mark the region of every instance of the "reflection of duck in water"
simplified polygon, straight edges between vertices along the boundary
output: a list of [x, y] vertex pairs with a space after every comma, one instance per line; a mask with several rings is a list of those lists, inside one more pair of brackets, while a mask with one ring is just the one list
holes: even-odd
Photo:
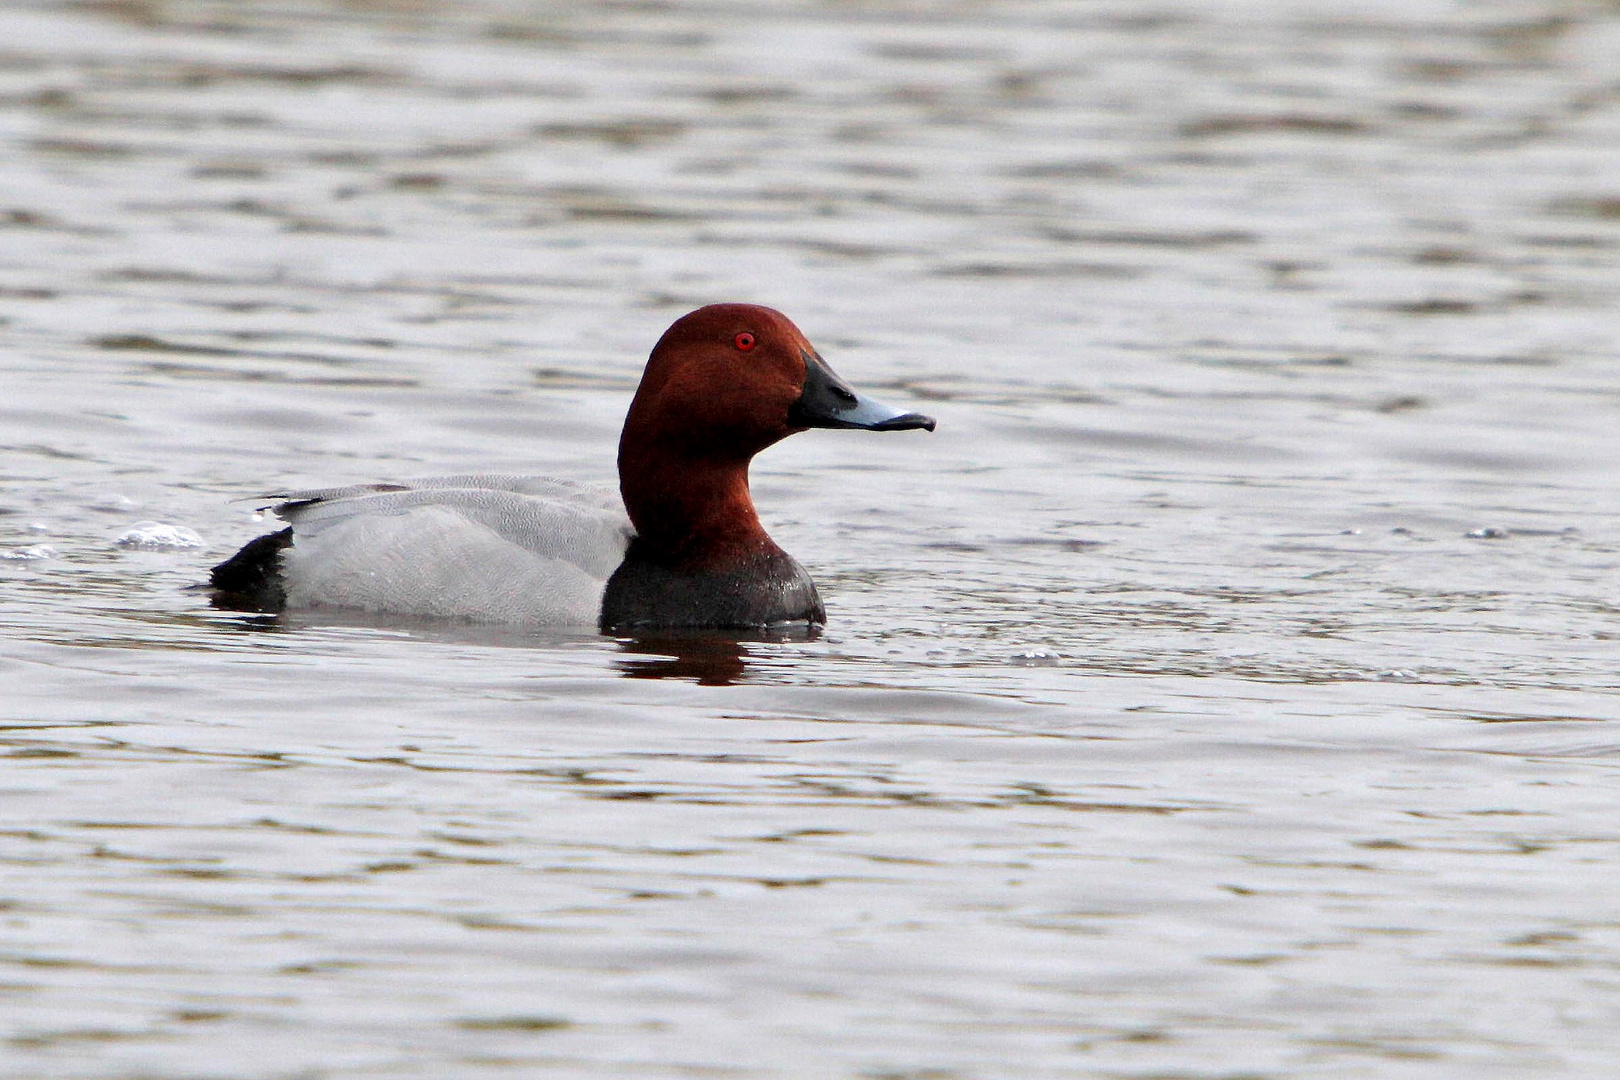
[[[622, 677], [636, 679], [688, 679], [705, 686], [726, 686], [741, 681], [746, 672], [750, 655], [746, 642], [727, 632], [689, 632], [639, 634], [620, 643], [620, 649], [625, 655], [615, 663]], [[814, 636], [815, 630], [807, 626], [801, 628], [800, 638]]]
[[858, 395], [827, 366], [798, 329], [780, 312], [752, 305], [724, 304], [702, 308], [677, 320], [654, 347], [626, 420], [619, 447], [620, 493], [547, 478], [475, 475], [284, 493], [274, 509], [291, 527], [257, 538], [211, 572], [216, 605], [252, 611], [329, 606], [369, 611], [536, 625], [596, 625], [606, 633], [677, 627], [756, 628], [777, 624], [822, 625], [825, 609], [805, 569], [771, 540], [758, 520], [747, 483], [752, 456], [787, 436], [812, 427], [894, 430], [935, 428], [931, 418], [890, 408]]

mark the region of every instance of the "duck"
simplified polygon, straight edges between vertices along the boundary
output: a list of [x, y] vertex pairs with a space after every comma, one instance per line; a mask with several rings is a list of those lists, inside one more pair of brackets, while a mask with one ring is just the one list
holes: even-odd
[[526, 626], [592, 626], [605, 635], [677, 630], [739, 630], [826, 625], [826, 608], [806, 568], [773, 541], [759, 520], [748, 483], [752, 458], [784, 438], [814, 428], [887, 432], [936, 428], [932, 417], [891, 407], [858, 392], [840, 378], [787, 315], [759, 304], [723, 303], [702, 307], [677, 319], [653, 347], [624, 422], [618, 446], [618, 490], [549, 477], [471, 474], [278, 492], [261, 497], [286, 527], [253, 539], [210, 572], [207, 589], [216, 608], [267, 613], [320, 608]]

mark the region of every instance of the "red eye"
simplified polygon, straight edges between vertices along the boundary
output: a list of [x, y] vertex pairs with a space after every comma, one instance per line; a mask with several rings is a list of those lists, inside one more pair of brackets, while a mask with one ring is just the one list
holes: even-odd
[[740, 332], [734, 339], [734, 344], [737, 349], [744, 352], [750, 351], [755, 347], [756, 341], [754, 335], [748, 332]]

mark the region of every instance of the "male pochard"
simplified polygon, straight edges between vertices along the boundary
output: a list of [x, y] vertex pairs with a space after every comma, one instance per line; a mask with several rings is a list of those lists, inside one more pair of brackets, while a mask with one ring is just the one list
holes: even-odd
[[789, 435], [814, 427], [886, 431], [936, 427], [933, 418], [888, 407], [857, 394], [829, 368], [795, 325], [777, 310], [751, 305], [720, 303], [677, 319], [654, 347], [628, 413], [619, 444], [620, 499], [605, 489], [538, 477], [472, 475], [279, 493], [273, 511], [291, 527], [256, 538], [211, 573], [216, 606], [263, 611], [325, 606], [480, 621], [556, 625], [596, 625], [605, 632], [671, 628], [755, 628], [786, 623], [824, 624], [824, 605], [804, 568], [771, 540], [758, 520], [748, 486], [748, 467], [754, 455]]

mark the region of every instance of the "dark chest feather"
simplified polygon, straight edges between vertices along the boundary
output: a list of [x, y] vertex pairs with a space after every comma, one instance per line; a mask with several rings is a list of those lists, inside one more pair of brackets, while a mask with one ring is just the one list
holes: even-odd
[[625, 558], [606, 585], [599, 627], [605, 632], [660, 628], [754, 628], [797, 621], [816, 625], [825, 624], [825, 610], [810, 576], [798, 562], [780, 549], [767, 550], [743, 563], [721, 570], [679, 570], [648, 560], [638, 541], [633, 541]]

